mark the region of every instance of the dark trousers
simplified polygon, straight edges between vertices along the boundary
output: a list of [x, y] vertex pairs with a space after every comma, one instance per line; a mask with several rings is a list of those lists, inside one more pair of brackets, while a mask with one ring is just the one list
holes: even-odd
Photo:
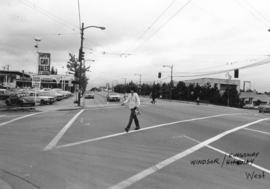
[[152, 96], [152, 100], [151, 103], [155, 104], [156, 103], [155, 99], [157, 98], [153, 97]]
[[137, 116], [135, 112], [136, 108], [135, 108], [131, 109], [131, 111], [130, 116], [128, 124], [126, 128], [129, 129], [130, 129], [133, 119], [134, 119], [136, 127], [136, 128], [140, 128], [139, 122]]

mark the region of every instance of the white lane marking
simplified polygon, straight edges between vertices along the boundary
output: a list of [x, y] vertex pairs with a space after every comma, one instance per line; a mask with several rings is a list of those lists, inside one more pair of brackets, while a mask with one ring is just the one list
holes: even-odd
[[249, 126], [267, 120], [269, 120], [270, 118], [264, 118], [241, 126], [228, 130], [217, 135], [202, 142], [201, 142], [194, 146], [188, 149], [169, 158], [163, 161], [162, 161], [155, 165], [138, 173], [123, 181], [109, 188], [110, 189], [124, 189], [139, 181], [152, 174], [163, 168], [188, 155], [214, 142], [227, 135], [232, 133]]
[[[122, 108], [127, 106], [122, 106], [119, 104], [110, 104], [108, 105], [98, 105], [86, 106], [85, 109], [88, 110], [94, 110], [105, 109], [118, 108]], [[146, 106], [150, 104], [141, 104], [140, 107]]]
[[[229, 156], [235, 159], [243, 162], [247, 161], [243, 159], [232, 155], [224, 151], [214, 147], [210, 145], [207, 145], [205, 146], [211, 149], [227, 156]], [[270, 174], [270, 170], [258, 165], [254, 163], [248, 162], [248, 166], [249, 165], [256, 168], [269, 174]], [[183, 137], [184, 137], [197, 143], [199, 143], [201, 142], [197, 140], [188, 136], [184, 135]]]
[[268, 135], [270, 135], [270, 133], [268, 132], [263, 131], [254, 129], [246, 128], [244, 129], [247, 130], [260, 133]]
[[30, 114], [15, 118], [11, 120], [4, 122], [0, 123], [0, 127], [1, 127], [8, 124], [22, 119], [32, 116], [43, 113], [41, 112], [36, 113]]
[[59, 141], [63, 136], [65, 133], [72, 125], [79, 116], [80, 114], [84, 112], [84, 109], [81, 110], [66, 124], [59, 132], [52, 140], [43, 150], [45, 151], [50, 150], [56, 146]]
[[172, 139], [179, 139], [185, 137], [185, 135], [176, 135], [178, 136], [173, 136]]
[[[210, 116], [195, 118], [184, 120], [177, 121], [173, 122], [156, 125], [143, 128], [139, 130], [135, 130], [128, 132], [131, 133], [140, 132], [142, 131], [151, 129], [161, 127], [167, 126], [180, 123], [195, 121], [200, 120], [212, 118], [225, 116], [230, 115], [237, 115], [235, 114], [217, 114], [219, 115]], [[94, 142], [95, 141], [99, 141], [101, 140], [110, 138], [127, 134], [126, 132], [120, 132], [122, 133], [117, 133], [100, 137], [95, 138], [81, 141], [76, 142], [63, 145], [56, 146], [56, 148], [62, 148], [74, 146], [86, 143]], [[239, 114], [238, 112], [237, 114]]]

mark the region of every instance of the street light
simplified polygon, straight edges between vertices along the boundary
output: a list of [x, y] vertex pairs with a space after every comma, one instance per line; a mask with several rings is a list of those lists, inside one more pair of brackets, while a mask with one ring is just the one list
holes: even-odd
[[173, 65], [163, 65], [163, 67], [167, 67], [171, 69], [171, 85], [173, 85]]
[[124, 80], [125, 80], [125, 85], [126, 87], [127, 78], [120, 78]]
[[164, 68], [167, 67], [171, 69], [171, 76], [170, 89], [170, 99], [172, 99], [172, 95], [173, 81], [173, 65], [163, 65]]
[[141, 92], [141, 80], [142, 74], [135, 73], [134, 75], [140, 76], [139, 77], [139, 95]]
[[139, 76], [139, 86], [141, 86], [141, 80], [142, 74], [137, 73], [133, 74], [136, 76]]
[[39, 73], [39, 42], [41, 42], [41, 39], [39, 38], [34, 38], [34, 41], [37, 43], [33, 46], [36, 48], [37, 58], [37, 73]]
[[105, 27], [97, 26], [88, 26], [84, 27], [84, 23], [82, 23], [82, 25], [80, 29], [81, 31], [81, 42], [79, 52], [79, 63], [80, 61], [79, 69], [79, 86], [78, 101], [78, 106], [80, 106], [81, 90], [81, 85], [82, 69], [82, 61], [83, 57], [82, 56], [84, 55], [83, 50], [84, 30], [88, 29], [89, 28], [96, 28], [101, 30], [105, 30], [106, 29]]
[[80, 28], [84, 30], [90, 28], [95, 28], [103, 30], [107, 29], [105, 27], [97, 26], [91, 26], [83, 27], [84, 23], [82, 23], [82, 28]]
[[112, 90], [114, 93], [114, 84], [115, 82], [117, 86], [118, 83], [118, 80], [114, 80], [110, 83], [112, 83]]

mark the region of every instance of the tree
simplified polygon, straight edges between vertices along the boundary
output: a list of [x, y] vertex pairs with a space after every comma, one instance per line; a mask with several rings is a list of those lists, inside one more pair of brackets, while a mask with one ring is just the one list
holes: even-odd
[[184, 82], [180, 81], [181, 82], [178, 82], [174, 91], [175, 94], [176, 92], [175, 97], [175, 98], [179, 100], [183, 100], [187, 99], [187, 88]]
[[80, 82], [79, 83], [80, 90], [84, 93], [86, 89], [88, 82], [88, 78], [86, 76], [86, 72], [89, 71], [90, 67], [87, 67], [84, 65], [80, 67], [80, 64], [74, 54], [69, 53], [69, 61], [67, 62], [67, 66], [68, 70], [74, 73], [76, 81]]
[[227, 105], [233, 107], [239, 107], [240, 105], [239, 93], [238, 92], [235, 87], [230, 87], [226, 89], [222, 96], [220, 101], [222, 104], [223, 105]]
[[161, 87], [161, 97], [164, 99], [169, 99], [170, 97], [170, 88], [169, 84], [165, 83], [163, 83]]
[[50, 72], [51, 75], [57, 75], [57, 69], [54, 68], [54, 66], [52, 66]]

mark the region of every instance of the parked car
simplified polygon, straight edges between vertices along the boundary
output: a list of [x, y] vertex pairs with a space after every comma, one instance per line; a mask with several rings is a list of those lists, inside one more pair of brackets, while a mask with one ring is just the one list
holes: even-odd
[[8, 94], [6, 89], [1, 89], [0, 87], [0, 100], [4, 100], [8, 98], [9, 96], [9, 94]]
[[256, 106], [253, 104], [246, 104], [242, 107], [245, 109], [258, 109], [258, 106]]
[[50, 102], [53, 102], [49, 104], [55, 103], [54, 102], [57, 101], [57, 96], [53, 96], [50, 92], [46, 91], [42, 91], [37, 94], [40, 96], [45, 96], [50, 98]]
[[34, 99], [33, 100], [37, 103], [36, 104], [44, 105], [47, 104], [51, 104], [55, 102], [55, 98], [52, 96], [45, 94], [41, 92], [37, 92], [39, 93], [34, 94], [36, 93], [30, 93], [30, 94], [28, 98], [30, 98], [30, 97]]
[[68, 91], [65, 91], [61, 89], [57, 88], [50, 90], [59, 94], [63, 95], [63, 98], [67, 98], [73, 95], [72, 94], [72, 93]]
[[35, 102], [33, 98], [31, 98], [24, 96], [21, 97], [15, 94], [13, 94], [8, 97], [10, 98], [7, 98], [5, 102], [7, 106], [22, 106], [26, 105], [35, 106]]
[[259, 108], [258, 108], [260, 113], [270, 112], [270, 104], [262, 104], [264, 105], [260, 105]]
[[49, 92], [51, 96], [52, 96], [56, 97], [57, 101], [59, 101], [63, 99], [64, 99], [64, 95], [59, 93], [58, 92], [54, 90], [50, 90]]
[[107, 97], [107, 101], [110, 101], [119, 102], [121, 98], [119, 94], [111, 93], [112, 94], [108, 94]]
[[94, 99], [95, 95], [93, 92], [87, 92], [85, 95], [85, 99]]

